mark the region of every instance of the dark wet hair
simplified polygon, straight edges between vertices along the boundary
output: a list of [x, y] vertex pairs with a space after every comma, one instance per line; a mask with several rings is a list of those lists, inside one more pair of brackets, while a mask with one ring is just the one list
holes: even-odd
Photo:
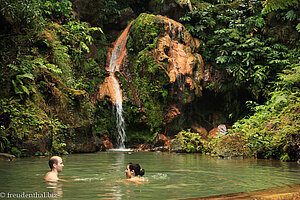
[[140, 165], [137, 163], [128, 163], [130, 171], [134, 170], [136, 177], [138, 175], [143, 176], [145, 174], [145, 170], [143, 169], [141, 169]]
[[49, 161], [49, 166], [52, 171], [53, 165], [54, 164], [58, 165], [58, 160], [55, 158], [51, 158]]

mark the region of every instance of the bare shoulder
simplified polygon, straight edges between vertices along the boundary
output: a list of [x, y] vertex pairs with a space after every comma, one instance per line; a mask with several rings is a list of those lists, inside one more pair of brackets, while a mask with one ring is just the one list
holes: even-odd
[[121, 180], [116, 181], [119, 182], [121, 182], [125, 184], [135, 183], [136, 184], [143, 184], [148, 182], [148, 180], [144, 178], [140, 177], [135, 177], [133, 178]]
[[58, 175], [53, 172], [51, 171], [47, 173], [44, 178], [46, 181], [57, 181], [60, 179], [56, 176]]

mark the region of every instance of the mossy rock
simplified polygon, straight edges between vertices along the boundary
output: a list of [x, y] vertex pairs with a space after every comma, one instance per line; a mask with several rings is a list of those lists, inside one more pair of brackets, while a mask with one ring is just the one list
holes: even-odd
[[238, 133], [233, 133], [235, 134], [229, 134], [224, 136], [219, 140], [214, 149], [215, 154], [221, 157], [233, 157], [248, 156], [249, 154], [249, 149], [248, 149], [246, 141], [243, 139], [242, 135]]
[[133, 23], [131, 28], [130, 31], [130, 37], [127, 44], [127, 49], [130, 51], [139, 52], [143, 50], [147, 47], [149, 47], [148, 51], [149, 50], [154, 49], [156, 46], [156, 41], [159, 35], [163, 34], [164, 32], [164, 27], [157, 23], [157, 19], [155, 15], [150, 14], [142, 13], [136, 19]]

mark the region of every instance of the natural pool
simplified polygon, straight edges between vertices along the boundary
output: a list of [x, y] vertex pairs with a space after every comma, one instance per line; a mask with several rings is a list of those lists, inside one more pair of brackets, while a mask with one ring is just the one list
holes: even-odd
[[[197, 154], [186, 154], [143, 152], [101, 152], [90, 154], [74, 154], [63, 157], [65, 167], [59, 177], [64, 177], [68, 180], [73, 180], [73, 182], [59, 182], [58, 184], [50, 185], [43, 180], [45, 173], [49, 170], [48, 163], [48, 158], [25, 158], [10, 162], [0, 161], [0, 196], [11, 194], [53, 194], [57, 195], [62, 199], [128, 199], [132, 200], [153, 199], [177, 199], [192, 198], [231, 193], [250, 191], [291, 184], [300, 183], [300, 165], [296, 163], [290, 163], [277, 161], [248, 159], [240, 160], [231, 159], [231, 160], [214, 158]], [[119, 181], [125, 179], [125, 169], [128, 162], [138, 162], [146, 170], [145, 177], [148, 181], [142, 184], [128, 183]]]

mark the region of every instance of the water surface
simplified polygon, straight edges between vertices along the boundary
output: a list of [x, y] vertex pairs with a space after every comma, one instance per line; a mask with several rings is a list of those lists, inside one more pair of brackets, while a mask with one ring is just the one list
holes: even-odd
[[[228, 160], [213, 158], [197, 154], [186, 154], [143, 152], [100, 152], [91, 154], [74, 154], [63, 157], [65, 167], [60, 176], [73, 182], [61, 182], [51, 185], [42, 180], [45, 174], [49, 169], [48, 164], [48, 158], [29, 158], [19, 159], [13, 162], [6, 162], [0, 161], [0, 195], [17, 194], [53, 194], [59, 198], [64, 199], [128, 199], [132, 200], [155, 199], [176, 199], [202, 197], [216, 195], [257, 190], [293, 184], [300, 183], [300, 165], [294, 163], [290, 163], [277, 161], [246, 159], [242, 160]], [[125, 171], [128, 162], [138, 162], [146, 172], [144, 176], [147, 181], [142, 184], [137, 184], [125, 181]]]

